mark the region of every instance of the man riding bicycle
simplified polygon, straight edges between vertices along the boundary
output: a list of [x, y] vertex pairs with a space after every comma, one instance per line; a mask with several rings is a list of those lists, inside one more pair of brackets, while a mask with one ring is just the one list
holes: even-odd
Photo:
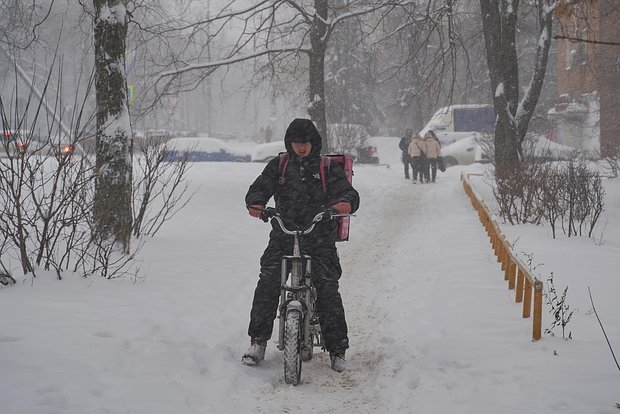
[[[261, 218], [264, 209], [270, 198], [274, 197], [276, 208], [282, 219], [300, 226], [308, 224], [317, 213], [330, 206], [341, 214], [354, 213], [359, 205], [359, 195], [349, 182], [341, 166], [335, 162], [330, 164], [328, 172], [321, 172], [321, 136], [310, 119], [294, 119], [286, 130], [284, 141], [287, 152], [286, 169], [282, 169], [282, 160], [279, 156], [271, 160], [249, 188], [245, 198], [249, 213], [252, 217]], [[302, 237], [300, 241], [304, 253], [313, 257], [312, 281], [317, 291], [317, 307], [325, 348], [330, 354], [331, 368], [339, 373], [345, 369], [345, 351], [349, 346], [344, 309], [338, 287], [338, 281], [342, 272], [335, 243], [337, 238], [337, 221], [320, 221], [312, 233]], [[273, 224], [268, 245], [260, 260], [260, 273], [253, 300], [248, 332], [252, 344], [241, 360], [246, 364], [254, 365], [264, 358], [267, 341], [271, 338], [274, 321], [277, 315], [281, 278], [280, 273], [282, 256], [292, 254], [293, 237], [285, 234]], [[324, 189], [322, 175], [326, 181]]]

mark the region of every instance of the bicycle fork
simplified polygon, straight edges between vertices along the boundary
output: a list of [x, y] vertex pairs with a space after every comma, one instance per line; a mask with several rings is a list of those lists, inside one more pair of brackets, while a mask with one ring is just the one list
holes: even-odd
[[[302, 326], [303, 337], [302, 340], [302, 348], [312, 347], [311, 338], [311, 330], [310, 319], [313, 309], [308, 308], [314, 306], [311, 297], [311, 257], [306, 255], [302, 256], [293, 254], [292, 256], [283, 256], [281, 264], [281, 289], [279, 309], [279, 326], [278, 349], [284, 350], [284, 341], [286, 313], [293, 310], [299, 311], [303, 321]], [[286, 284], [289, 277], [289, 267], [290, 269], [290, 284]]]

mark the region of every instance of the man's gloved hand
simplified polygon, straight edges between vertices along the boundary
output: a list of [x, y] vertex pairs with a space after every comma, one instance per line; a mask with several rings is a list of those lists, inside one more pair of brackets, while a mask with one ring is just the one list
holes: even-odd
[[331, 207], [336, 210], [337, 210], [339, 214], [347, 214], [351, 212], [351, 205], [347, 202], [338, 202]]
[[256, 205], [249, 205], [248, 209], [250, 216], [260, 219], [264, 210], [264, 206], [255, 204]]

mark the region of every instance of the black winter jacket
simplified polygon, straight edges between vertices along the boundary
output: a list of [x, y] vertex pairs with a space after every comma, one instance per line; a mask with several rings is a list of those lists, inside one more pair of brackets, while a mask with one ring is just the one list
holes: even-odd
[[[249, 188], [245, 198], [246, 206], [257, 204], [265, 206], [273, 196], [276, 208], [284, 220], [293, 222], [298, 226], [306, 226], [316, 214], [340, 201], [346, 201], [351, 205], [353, 213], [359, 208], [359, 194], [348, 181], [343, 169], [337, 162], [331, 162], [328, 171], [326, 162], [325, 169], [326, 192], [324, 191], [320, 171], [320, 161], [321, 137], [311, 123], [304, 125], [312, 143], [312, 151], [307, 157], [301, 158], [293, 152], [290, 141], [295, 131], [287, 131], [285, 138], [285, 144], [288, 154], [288, 163], [285, 169], [283, 178], [281, 177], [284, 161], [280, 167], [280, 157], [271, 160]], [[335, 241], [337, 222], [320, 222], [313, 232], [316, 237], [323, 237], [330, 234]]]
[[409, 154], [408, 149], [412, 139], [410, 136], [405, 136], [400, 139], [399, 144], [399, 148], [401, 149], [403, 157], [409, 158]]

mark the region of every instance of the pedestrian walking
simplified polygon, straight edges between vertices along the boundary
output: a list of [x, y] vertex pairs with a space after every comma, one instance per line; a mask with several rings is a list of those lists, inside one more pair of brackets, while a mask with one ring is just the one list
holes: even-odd
[[401, 159], [404, 166], [404, 170], [405, 178], [408, 179], [410, 178], [409, 170], [411, 165], [411, 157], [409, 154], [409, 146], [412, 140], [412, 136], [413, 132], [412, 129], [407, 129], [404, 136], [400, 139], [399, 146], [401, 150], [402, 154]]
[[425, 163], [424, 140], [419, 134], [415, 134], [409, 146], [408, 151], [411, 157], [412, 175], [412, 179], [414, 184], [416, 184], [419, 178], [420, 183], [423, 183], [424, 176], [423, 169]]
[[431, 130], [426, 132], [424, 139], [425, 147], [425, 151], [428, 162], [429, 167], [427, 168], [426, 174], [429, 175], [428, 169], [430, 167], [430, 178], [433, 183], [436, 181], [438, 159], [441, 155], [441, 147], [438, 139], [435, 133]]

